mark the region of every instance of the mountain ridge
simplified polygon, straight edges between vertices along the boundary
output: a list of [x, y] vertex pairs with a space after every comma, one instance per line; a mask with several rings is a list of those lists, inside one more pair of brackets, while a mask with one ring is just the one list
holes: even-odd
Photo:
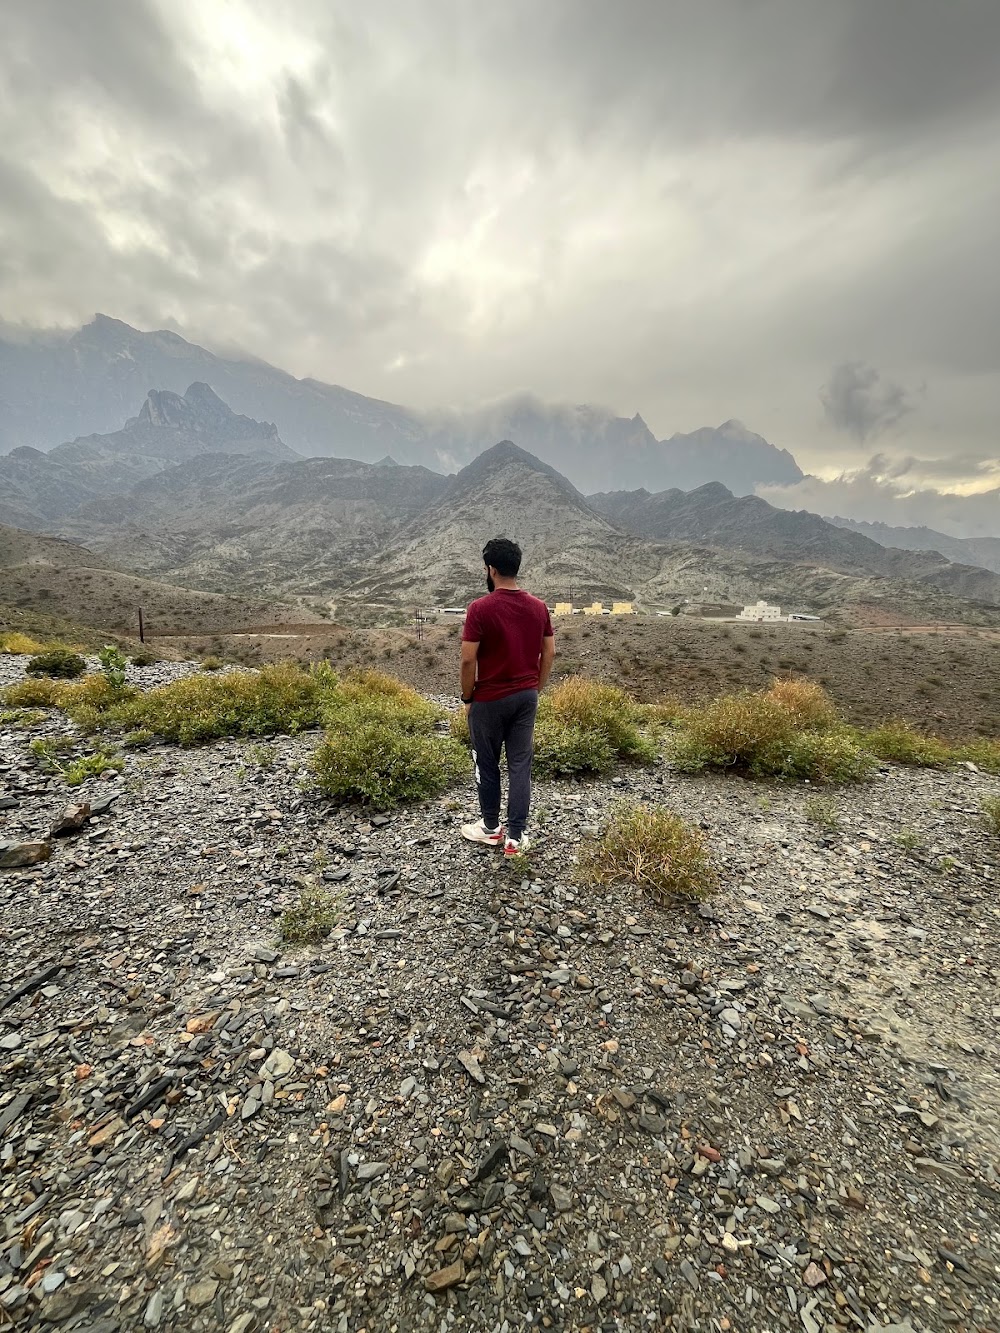
[[694, 485], [715, 475], [749, 494], [757, 484], [792, 484], [803, 477], [792, 456], [734, 421], [658, 441], [638, 412], [627, 418], [597, 406], [548, 404], [530, 393], [518, 393], [472, 411], [419, 412], [310, 377], [301, 380], [257, 358], [220, 356], [168, 330], [144, 332], [110, 316], [99, 315], [64, 339], [0, 339], [0, 451], [26, 444], [46, 451], [58, 441], [114, 432], [132, 407], [152, 388], [178, 394], [194, 380], [208, 384], [238, 413], [277, 424], [282, 439], [303, 456], [349, 456], [372, 462], [388, 454], [400, 462], [446, 472], [457, 470], [499, 439], [508, 437], [570, 476], [581, 488], [597, 490], [614, 482]]

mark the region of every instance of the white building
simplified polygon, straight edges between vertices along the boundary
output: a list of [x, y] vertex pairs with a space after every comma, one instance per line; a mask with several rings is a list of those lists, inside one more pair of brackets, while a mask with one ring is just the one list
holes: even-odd
[[763, 600], [758, 600], [755, 604], [744, 606], [738, 618], [757, 622], [764, 621], [779, 621], [781, 617], [781, 608], [776, 605], [772, 605]]

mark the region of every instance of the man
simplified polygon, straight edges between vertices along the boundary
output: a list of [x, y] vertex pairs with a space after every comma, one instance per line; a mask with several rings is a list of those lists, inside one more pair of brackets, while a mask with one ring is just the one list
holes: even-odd
[[[517, 580], [522, 557], [521, 547], [507, 538], [494, 538], [483, 549], [488, 595], [473, 601], [468, 608], [462, 636], [461, 697], [467, 711], [482, 820], [462, 827], [462, 835], [472, 841], [503, 848], [505, 855], [514, 856], [528, 848], [524, 832], [530, 808], [533, 733], [539, 693], [549, 678], [555, 654], [552, 626], [546, 604], [519, 588]], [[508, 818], [506, 832], [500, 822], [501, 790], [499, 758], [505, 748], [508, 771]]]

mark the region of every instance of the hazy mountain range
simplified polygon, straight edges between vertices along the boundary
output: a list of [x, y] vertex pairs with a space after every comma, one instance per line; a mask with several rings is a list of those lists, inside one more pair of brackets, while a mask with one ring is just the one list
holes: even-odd
[[[187, 612], [183, 589], [253, 598], [258, 616], [262, 598], [354, 602], [392, 610], [417, 604], [463, 604], [482, 589], [478, 553], [488, 536], [507, 531], [524, 544], [529, 586], [551, 600], [627, 599], [658, 607], [684, 600], [735, 603], [763, 596], [783, 604], [830, 612], [874, 602], [896, 615], [987, 622], [998, 618], [1000, 575], [930, 554], [893, 550], [809, 514], [778, 511], [756, 497], [737, 497], [716, 482], [694, 491], [600, 493], [587, 498], [559, 471], [508, 440], [492, 446], [450, 478], [420, 466], [330, 458], [299, 458], [287, 450], [272, 426], [237, 416], [207, 387], [193, 384], [183, 396], [154, 392], [123, 430], [43, 452], [23, 448], [0, 460], [0, 482], [7, 494], [15, 474], [35, 528], [77, 540], [77, 547], [52, 543], [40, 559], [37, 534], [8, 532], [0, 600], [28, 606], [43, 593], [64, 614], [81, 601], [80, 614], [119, 615], [129, 622], [140, 599], [169, 616], [172, 630]], [[94, 597], [96, 567], [114, 568], [112, 600]], [[79, 500], [69, 513], [67, 495]]]
[[210, 385], [236, 413], [275, 423], [285, 445], [303, 456], [346, 457], [372, 462], [389, 455], [400, 462], [451, 473], [501, 438], [509, 438], [564, 472], [582, 489], [597, 490], [613, 485], [691, 488], [711, 480], [722, 480], [736, 493], [747, 494], [760, 484], [791, 485], [803, 476], [793, 457], [735, 421], [658, 441], [639, 415], [624, 419], [603, 408], [554, 406], [524, 394], [476, 411], [421, 413], [312, 379], [300, 380], [257, 359], [220, 357], [169, 331], [141, 332], [118, 320], [101, 315], [71, 335], [0, 336], [0, 453], [25, 445], [43, 451], [77, 437], [113, 433], [153, 388], [181, 394], [194, 381]]
[[[8, 533], [0, 601], [30, 604], [37, 593], [70, 603], [81, 591], [79, 572], [111, 567], [122, 586], [111, 602], [123, 616], [141, 595], [183, 618], [184, 597], [144, 593], [135, 578], [211, 593], [261, 597], [355, 601], [391, 608], [409, 604], [461, 604], [481, 590], [478, 551], [489, 536], [505, 531], [519, 538], [527, 551], [526, 575], [535, 590], [552, 600], [627, 599], [658, 607], [683, 600], [736, 603], [761, 596], [803, 609], [833, 611], [868, 601], [892, 608], [894, 614], [932, 619], [995, 620], [1000, 601], [1000, 573], [931, 549], [905, 550], [805, 512], [789, 512], [712, 482], [690, 489], [600, 491], [587, 497], [556, 467], [508, 440], [492, 445], [452, 475], [386, 456], [375, 462], [339, 457], [301, 457], [281, 438], [276, 425], [236, 413], [211, 387], [196, 380], [183, 391], [149, 389], [139, 411], [113, 432], [84, 436], [45, 451], [22, 445], [0, 459], [0, 520], [14, 528], [69, 538], [78, 546], [47, 546], [48, 556], [40, 560], [28, 532]], [[699, 445], [700, 455], [725, 462], [725, 446], [767, 458], [740, 427], [730, 422]], [[628, 424], [636, 458], [663, 448], [637, 419]], [[574, 418], [578, 439], [594, 439], [601, 423], [582, 408]], [[974, 556], [981, 544], [957, 541], [953, 553]], [[179, 340], [186, 365], [191, 346]]]

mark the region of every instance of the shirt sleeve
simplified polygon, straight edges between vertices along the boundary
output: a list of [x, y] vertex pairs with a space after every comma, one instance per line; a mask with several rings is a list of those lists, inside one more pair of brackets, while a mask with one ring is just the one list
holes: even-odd
[[467, 609], [462, 631], [462, 640], [466, 642], [480, 642], [482, 637], [482, 628], [477, 605], [474, 601]]

